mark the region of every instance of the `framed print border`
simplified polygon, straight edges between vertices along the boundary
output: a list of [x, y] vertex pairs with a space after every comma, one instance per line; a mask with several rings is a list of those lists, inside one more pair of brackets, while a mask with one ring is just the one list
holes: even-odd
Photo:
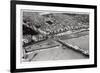
[[[97, 67], [97, 6], [91, 5], [85, 5], [73, 4], [69, 4], [55, 3], [40, 2], [26, 1], [11, 1], [11, 15], [10, 13], [11, 17], [11, 20], [10, 18], [11, 22], [11, 26], [10, 35], [11, 33], [10, 38], [10, 42], [11, 52], [10, 50], [11, 54], [10, 55], [11, 59], [10, 64], [11, 64], [10, 68], [11, 70], [9, 71], [14, 72], [22, 72], [37, 71], [41, 71], [50, 70], [54, 70], [69, 69], [73, 69], [82, 68], [86, 68]], [[63, 7], [78, 8], [93, 9], [94, 9], [94, 64], [83, 65], [79, 65], [67, 66], [59, 66], [47, 67], [33, 68], [18, 69], [16, 67], [16, 5], [19, 5], [17, 4], [22, 5], [29, 5], [44, 6], [48, 6], [59, 7]]]

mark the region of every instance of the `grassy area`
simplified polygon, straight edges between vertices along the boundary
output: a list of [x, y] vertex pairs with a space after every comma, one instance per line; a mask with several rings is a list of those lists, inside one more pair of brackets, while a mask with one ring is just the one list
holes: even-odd
[[83, 32], [79, 32], [68, 34], [63, 35], [61, 36], [57, 36], [62, 40], [66, 40], [74, 38], [77, 38], [82, 36], [89, 35], [89, 31], [85, 31]]
[[81, 37], [75, 38], [64, 40], [63, 41], [68, 43], [74, 46], [77, 46], [81, 48], [82, 49], [90, 51], [89, 50], [89, 35], [85, 35], [87, 36], [83, 36]]

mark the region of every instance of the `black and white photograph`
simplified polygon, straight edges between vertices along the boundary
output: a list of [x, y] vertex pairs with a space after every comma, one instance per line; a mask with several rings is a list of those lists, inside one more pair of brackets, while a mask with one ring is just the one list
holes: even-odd
[[40, 61], [57, 60], [65, 60], [82, 59], [88, 59], [89, 57], [89, 23], [89, 14], [87, 13], [74, 13], [68, 12], [70, 13], [64, 12], [59, 12], [41, 11], [38, 12], [34, 11], [29, 11], [29, 12], [22, 10], [22, 25], [21, 23], [22, 29], [22, 52], [23, 54], [21, 58], [23, 61], [24, 62]]
[[[15, 67], [11, 70], [22, 71], [26, 70], [25, 71], [29, 70], [30, 71], [47, 70], [66, 69], [78, 68], [95, 67], [96, 65], [96, 8], [95, 6], [81, 5], [68, 4], [52, 3], [32, 2], [27, 2], [21, 1], [23, 2], [18, 1], [14, 3], [12, 3], [12, 28], [12, 46], [11, 51], [13, 56], [11, 58], [13, 63], [11, 66], [11, 67]], [[12, 65], [15, 64], [15, 66]], [[15, 3], [15, 7], [14, 5]]]

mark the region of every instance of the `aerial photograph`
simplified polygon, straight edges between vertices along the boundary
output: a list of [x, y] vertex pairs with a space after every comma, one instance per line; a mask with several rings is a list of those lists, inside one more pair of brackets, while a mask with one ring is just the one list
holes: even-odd
[[22, 18], [21, 21], [22, 33], [21, 38], [22, 36], [21, 43], [22, 43], [21, 48], [22, 51], [20, 52], [22, 53], [21, 57], [21, 61], [24, 62], [44, 61], [48, 61], [63, 60], [74, 60], [89, 59], [89, 25], [89, 13], [67, 12], [43, 11], [36, 11], [34, 10], [30, 11], [26, 11], [23, 9], [21, 17]]

